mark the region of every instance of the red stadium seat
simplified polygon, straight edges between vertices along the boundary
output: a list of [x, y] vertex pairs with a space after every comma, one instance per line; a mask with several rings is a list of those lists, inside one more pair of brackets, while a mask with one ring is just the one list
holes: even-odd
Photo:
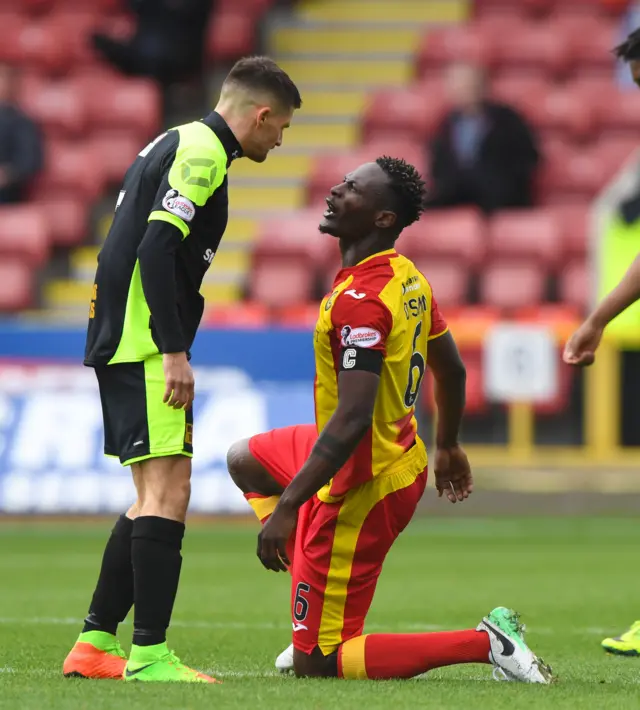
[[25, 260], [15, 257], [10, 258], [3, 256], [0, 260], [0, 312], [8, 313], [20, 311], [33, 306], [35, 286], [33, 270]]
[[222, 9], [217, 11], [209, 24], [206, 39], [206, 53], [208, 58], [215, 61], [233, 60], [243, 55], [251, 54], [255, 41], [256, 19], [253, 13], [242, 7], [236, 2], [235, 7], [228, 9]]
[[548, 90], [549, 83], [543, 74], [520, 70], [516, 71], [511, 70], [503, 72], [496, 73], [490, 84], [492, 97], [497, 100], [517, 107], [523, 104], [526, 106], [531, 96], [539, 97], [545, 94]]
[[454, 259], [433, 259], [426, 257], [419, 257], [414, 262], [416, 266], [424, 275], [430, 283], [433, 293], [439, 305], [446, 311], [447, 308], [460, 306], [467, 302], [469, 282], [469, 268]]
[[83, 198], [91, 200], [96, 199], [104, 189], [104, 177], [101, 164], [96, 158], [93, 147], [86, 143], [76, 142], [51, 141], [46, 146], [44, 174], [36, 180], [36, 186], [35, 190], [39, 195], [44, 191], [49, 190], [57, 192], [67, 190], [75, 197]]
[[602, 18], [596, 18], [592, 21], [587, 20], [579, 25], [574, 18], [568, 18], [563, 22], [560, 16], [555, 19], [555, 23], [564, 34], [570, 58], [571, 63], [581, 71], [596, 69], [611, 69], [613, 81], [614, 58], [611, 52], [612, 48], [620, 41], [617, 24]]
[[249, 291], [252, 299], [271, 307], [282, 307], [297, 301], [309, 301], [312, 295], [313, 280], [312, 273], [304, 261], [297, 259], [284, 259], [280, 260], [271, 260], [256, 264], [252, 270], [249, 281]]
[[248, 302], [229, 304], [219, 304], [209, 307], [205, 310], [204, 321], [205, 325], [213, 325], [218, 327], [239, 328], [263, 328], [269, 324], [270, 320], [270, 312], [268, 307], [263, 303]]
[[311, 302], [286, 306], [277, 310], [275, 317], [275, 324], [281, 326], [289, 328], [298, 328], [308, 330], [314, 328], [319, 316], [319, 302]]
[[433, 89], [434, 84], [429, 84], [430, 90], [428, 91], [419, 85], [406, 89], [392, 90], [385, 90], [375, 93], [371, 98], [365, 110], [362, 120], [362, 131], [365, 141], [375, 131], [392, 129], [402, 131], [407, 135], [412, 134], [417, 144], [424, 141], [427, 136], [434, 131], [445, 111], [445, 100], [443, 95], [438, 95]]
[[50, 229], [51, 235], [51, 240], [54, 245], [67, 247], [79, 245], [86, 241], [89, 233], [88, 214], [87, 206], [83, 200], [75, 197], [66, 191], [58, 195], [52, 194], [47, 189], [35, 204], [40, 207]]
[[562, 251], [564, 258], [578, 257], [585, 258], [588, 248], [589, 212], [589, 204], [585, 202], [566, 202], [548, 206], [545, 211], [553, 215], [558, 225], [561, 237]]
[[600, 127], [604, 131], [617, 131], [621, 134], [637, 137], [637, 118], [640, 113], [640, 92], [636, 89], [620, 90], [612, 83], [607, 93], [601, 93], [596, 107]]
[[512, 310], [544, 301], [546, 274], [539, 265], [528, 260], [524, 261], [516, 261], [498, 260], [485, 267], [480, 276], [480, 289], [481, 299], [485, 304], [508, 310]]
[[77, 87], [74, 83], [66, 81], [52, 81], [31, 76], [25, 78], [21, 81], [19, 102], [27, 114], [38, 123], [42, 125], [47, 135], [79, 135], [84, 129], [86, 116], [83, 98]]
[[560, 275], [559, 291], [561, 300], [565, 303], [577, 307], [584, 314], [588, 310], [592, 296], [592, 292], [590, 286], [591, 278], [588, 266], [585, 260], [578, 260], [569, 264], [565, 267]]
[[486, 251], [486, 225], [480, 212], [472, 208], [461, 208], [448, 210], [428, 211], [424, 213], [420, 221], [410, 226], [404, 230], [398, 243], [401, 251], [411, 258], [423, 256], [427, 258], [456, 257], [460, 262], [476, 266], [483, 261]]
[[18, 257], [23, 259], [32, 267], [40, 266], [45, 262], [49, 254], [50, 240], [50, 230], [46, 217], [39, 208], [31, 205], [19, 206], [0, 206], [0, 262], [9, 257]]
[[315, 257], [322, 244], [322, 237], [318, 231], [318, 225], [322, 216], [314, 210], [295, 212], [285, 217], [267, 219], [261, 225], [257, 243], [254, 248], [253, 255], [254, 263], [264, 260], [292, 257], [312, 265]]
[[126, 172], [144, 145], [131, 133], [124, 131], [115, 132], [111, 131], [104, 131], [93, 135], [89, 141], [101, 163], [105, 179], [109, 184], [116, 185], [121, 184]]
[[526, 69], [530, 68], [537, 69], [543, 68], [549, 76], [559, 76], [567, 69], [569, 59], [567, 47], [562, 34], [558, 30], [554, 23], [547, 22], [532, 24], [516, 22], [509, 30], [503, 30], [495, 38], [499, 64], [508, 66], [512, 68]]
[[535, 263], [551, 266], [557, 264], [562, 252], [561, 233], [559, 227], [553, 215], [544, 210], [533, 210], [508, 210], [497, 213], [489, 222], [488, 241], [490, 251], [494, 256], [535, 259]]
[[549, 204], [549, 196], [556, 202], [565, 202], [571, 200], [591, 200], [607, 182], [610, 176], [610, 159], [596, 147], [579, 148], [574, 150], [568, 148], [565, 154], [548, 155], [540, 173], [540, 191], [543, 204]]
[[153, 137], [159, 132], [161, 123], [161, 100], [159, 87], [152, 81], [144, 79], [134, 79], [110, 78], [106, 73], [102, 75], [82, 74], [76, 79], [84, 93], [88, 117], [95, 128], [114, 130], [127, 130], [138, 139], [141, 143]]
[[472, 24], [435, 29], [426, 33], [423, 37], [418, 53], [418, 72], [422, 76], [440, 72], [443, 66], [452, 62], [464, 61], [482, 65], [488, 67], [492, 65], [495, 52], [495, 46], [480, 26]]
[[70, 61], [69, 45], [64, 37], [58, 35], [50, 23], [44, 21], [29, 22], [22, 25], [19, 20], [16, 22], [10, 22], [11, 31], [7, 31], [3, 25], [3, 47], [0, 53], [7, 60], [26, 68], [32, 68], [50, 72], [56, 72], [61, 71], [67, 67]]

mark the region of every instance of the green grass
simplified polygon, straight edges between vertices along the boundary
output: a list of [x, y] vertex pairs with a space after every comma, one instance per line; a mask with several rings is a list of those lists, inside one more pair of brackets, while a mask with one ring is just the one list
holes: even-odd
[[[113, 710], [231, 708], [317, 710], [364, 707], [368, 710], [423, 708], [451, 709], [590, 708], [624, 709], [640, 707], [640, 660], [608, 657], [598, 647], [603, 634], [620, 630], [638, 616], [638, 558], [640, 526], [632, 519], [459, 519], [415, 520], [388, 558], [369, 619], [368, 631], [406, 631], [473, 627], [492, 607], [503, 604], [519, 609], [528, 628], [528, 642], [556, 671], [559, 683], [548, 687], [492, 682], [489, 666], [473, 665], [438, 670], [413, 681], [394, 682], [300, 681], [275, 675], [273, 659], [290, 641], [287, 577], [263, 571], [254, 555], [257, 526], [240, 524], [193, 525], [186, 537], [181, 587], [169, 643], [188, 663], [222, 677], [222, 686], [152, 686], [62, 679], [61, 663], [76, 637], [89, 600], [109, 524], [0, 524], [0, 709]], [[132, 626], [121, 627], [121, 639], [128, 644]]]

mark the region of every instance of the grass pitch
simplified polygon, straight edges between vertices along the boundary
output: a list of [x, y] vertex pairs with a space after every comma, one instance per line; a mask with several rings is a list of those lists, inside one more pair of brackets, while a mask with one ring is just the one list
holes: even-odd
[[[559, 681], [550, 687], [493, 682], [489, 666], [471, 665], [434, 671], [416, 680], [392, 682], [300, 681], [275, 674], [273, 660], [290, 642], [287, 577], [263, 571], [255, 555], [256, 523], [193, 524], [185, 538], [182, 580], [169, 641], [184, 661], [225, 681], [222, 686], [174, 686], [126, 685], [117, 681], [65, 680], [61, 674], [62, 660], [78, 634], [95, 582], [103, 546], [112, 522], [84, 523], [0, 524], [0, 708], [15, 710], [110, 710], [120, 707], [130, 710], [196, 710], [213, 708], [323, 710], [360, 707], [369, 710], [439, 709], [604, 708], [608, 710], [640, 708], [640, 659], [607, 657], [598, 646], [603, 636], [622, 630], [638, 617], [640, 525], [635, 519], [422, 519], [416, 520], [402, 536], [388, 558], [369, 619], [368, 631], [410, 632], [474, 627], [485, 613], [497, 605], [512, 606], [521, 612], [531, 647], [553, 666]], [[120, 637], [128, 648], [132, 625], [121, 626]]]

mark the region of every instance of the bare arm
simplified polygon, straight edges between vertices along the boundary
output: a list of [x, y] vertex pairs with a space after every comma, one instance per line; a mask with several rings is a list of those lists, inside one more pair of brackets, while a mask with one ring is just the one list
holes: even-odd
[[568, 340], [564, 349], [563, 358], [564, 362], [570, 365], [580, 367], [594, 364], [596, 350], [599, 346], [605, 327], [617, 316], [640, 299], [640, 255], [638, 255], [620, 282], [602, 301]]
[[280, 505], [297, 509], [331, 480], [352, 455], [360, 441], [371, 426], [379, 382], [379, 375], [368, 371], [354, 370], [341, 372], [338, 379], [339, 393], [338, 407], [321, 433], [309, 457], [296, 476], [282, 494]]
[[428, 353], [428, 363], [433, 373], [435, 381], [435, 393], [438, 416], [438, 422], [434, 471], [439, 498], [445, 495], [451, 503], [461, 502], [469, 496], [473, 490], [473, 481], [467, 456], [459, 444], [460, 431], [465, 403], [466, 371], [455, 342], [450, 332], [446, 333], [430, 341]]
[[640, 299], [640, 255], [638, 255], [627, 271], [618, 285], [608, 294], [591, 314], [588, 319], [598, 328], [604, 328], [608, 323], [638, 300]]
[[459, 434], [465, 403], [466, 371], [454, 339], [450, 331], [430, 341], [428, 352], [428, 364], [433, 374], [435, 382], [435, 396], [438, 414], [437, 443], [438, 448], [449, 448], [458, 445]]

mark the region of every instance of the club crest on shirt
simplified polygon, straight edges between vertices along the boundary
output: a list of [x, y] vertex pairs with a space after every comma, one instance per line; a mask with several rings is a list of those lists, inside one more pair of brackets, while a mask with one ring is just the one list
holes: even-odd
[[190, 222], [195, 215], [195, 206], [189, 199], [181, 195], [177, 189], [170, 189], [165, 195], [162, 201], [163, 208], [181, 219], [185, 222]]
[[369, 348], [374, 346], [381, 341], [381, 334], [375, 329], [367, 327], [359, 327], [353, 328], [346, 324], [341, 330], [341, 342], [343, 346], [359, 347], [364, 348]]

